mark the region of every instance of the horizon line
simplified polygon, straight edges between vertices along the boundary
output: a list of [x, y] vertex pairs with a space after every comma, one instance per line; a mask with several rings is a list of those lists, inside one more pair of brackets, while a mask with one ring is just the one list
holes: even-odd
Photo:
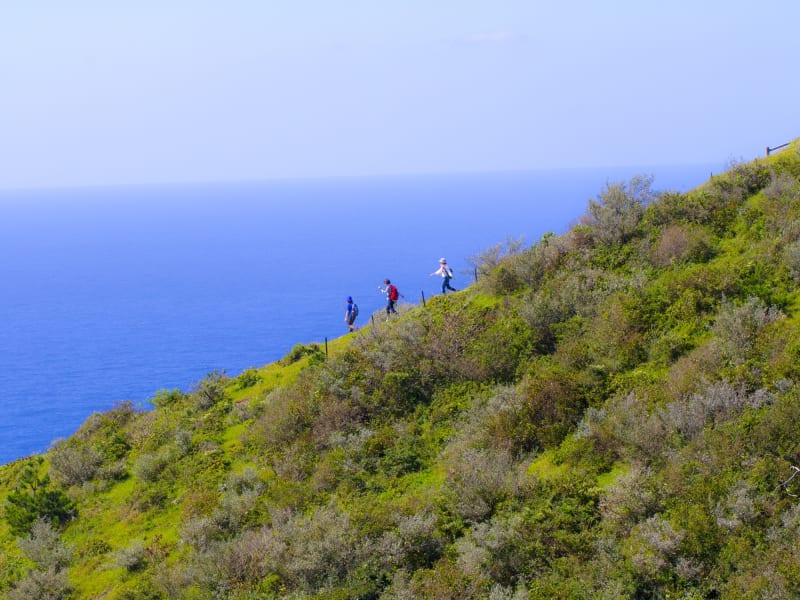
[[6, 187], [0, 184], [0, 194], [19, 192], [86, 190], [139, 187], [215, 186], [219, 185], [258, 184], [344, 180], [396, 179], [424, 177], [476, 176], [573, 171], [594, 171], [628, 169], [675, 168], [688, 167], [709, 167], [713, 165], [724, 166], [724, 163], [706, 162], [679, 163], [583, 166], [524, 168], [509, 168], [478, 170], [408, 171], [401, 172], [368, 174], [339, 174], [302, 176], [298, 175], [208, 179], [191, 179], [157, 180], [134, 182], [79, 183], [46, 184], [42, 185], [32, 184], [14, 185]]

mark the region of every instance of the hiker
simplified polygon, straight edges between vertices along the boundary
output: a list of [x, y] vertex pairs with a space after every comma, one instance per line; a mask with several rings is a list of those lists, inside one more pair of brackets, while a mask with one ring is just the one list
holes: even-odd
[[390, 279], [386, 278], [384, 282], [385, 287], [378, 286], [378, 289], [387, 296], [387, 304], [386, 308], [387, 322], [391, 313], [397, 314], [395, 307], [397, 301], [400, 295], [396, 286], [391, 283]]
[[457, 291], [450, 284], [450, 280], [454, 277], [452, 269], [448, 266], [445, 258], [441, 258], [439, 262], [441, 267], [436, 271], [430, 274], [430, 276], [441, 275], [443, 279], [442, 284], [442, 293], [446, 295], [446, 290]]
[[354, 302], [352, 297], [348, 295], [344, 321], [347, 323], [349, 331], [352, 332], [356, 330], [356, 326], [354, 325], [356, 318], [358, 315], [358, 306]]

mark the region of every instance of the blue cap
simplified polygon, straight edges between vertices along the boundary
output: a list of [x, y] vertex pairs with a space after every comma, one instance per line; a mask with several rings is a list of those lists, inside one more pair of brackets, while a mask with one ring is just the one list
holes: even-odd
[[347, 298], [347, 302], [349, 303], [353, 302], [353, 300], [351, 296], [348, 296]]

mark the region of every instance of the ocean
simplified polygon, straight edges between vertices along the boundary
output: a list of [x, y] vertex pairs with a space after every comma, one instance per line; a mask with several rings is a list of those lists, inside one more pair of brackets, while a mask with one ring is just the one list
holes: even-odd
[[712, 166], [581, 169], [481, 174], [287, 180], [247, 183], [187, 184], [0, 191], [0, 464], [46, 450], [53, 440], [71, 435], [92, 412], [107, 410], [127, 399], [143, 408], [159, 389], [187, 389], [214, 369], [232, 374], [279, 359], [297, 343], [321, 342], [345, 334], [344, 299], [351, 294], [359, 306], [361, 323], [385, 304], [377, 286], [390, 277], [410, 303], [440, 292], [441, 279], [429, 276], [443, 256], [455, 270], [454, 287], [471, 284], [469, 257], [511, 237], [533, 243], [548, 231], [562, 233], [585, 212], [588, 199], [598, 196], [605, 183], [625, 180], [636, 174], [654, 174], [656, 189], [687, 190], [708, 179]]

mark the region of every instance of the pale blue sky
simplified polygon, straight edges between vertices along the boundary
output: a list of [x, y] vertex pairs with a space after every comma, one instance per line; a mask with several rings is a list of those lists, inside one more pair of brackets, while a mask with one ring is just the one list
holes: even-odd
[[765, 148], [800, 136], [800, 79], [798, 75], [800, 3], [795, 0], [728, 1], [448, 0], [358, 1], [284, 0], [170, 1], [6, 0], [0, 4], [0, 187], [13, 187], [505, 170], [569, 167], [713, 163], [762, 155]]

